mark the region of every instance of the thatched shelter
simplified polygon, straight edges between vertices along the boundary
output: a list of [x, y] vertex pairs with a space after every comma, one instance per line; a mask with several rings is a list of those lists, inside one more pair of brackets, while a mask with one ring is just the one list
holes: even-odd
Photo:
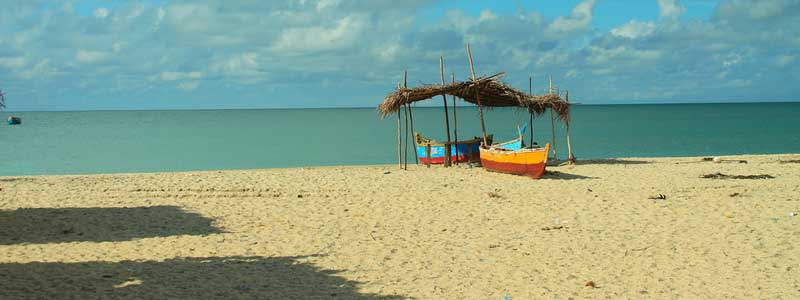
[[[407, 71], [404, 76], [404, 83], [386, 97], [378, 107], [381, 118], [396, 112], [398, 128], [398, 162], [404, 170], [407, 164], [408, 124], [410, 120], [412, 132], [413, 126], [412, 103], [429, 99], [441, 95], [445, 114], [445, 125], [447, 140], [443, 143], [444, 159], [445, 167], [449, 166], [451, 161], [451, 145], [458, 144], [457, 129], [452, 133], [457, 137], [455, 143], [451, 143], [450, 134], [450, 123], [446, 95], [453, 95], [453, 110], [454, 128], [457, 128], [457, 122], [455, 104], [456, 97], [478, 106], [479, 115], [483, 139], [481, 144], [487, 146], [491, 143], [487, 136], [483, 112], [483, 107], [515, 107], [527, 110], [530, 114], [530, 124], [533, 129], [533, 116], [550, 110], [551, 126], [553, 130], [553, 145], [555, 145], [555, 122], [554, 112], [567, 127], [567, 131], [569, 135], [570, 107], [568, 94], [565, 101], [557, 93], [553, 94], [552, 77], [550, 81], [549, 93], [542, 95], [527, 94], [511, 87], [498, 80], [505, 73], [499, 73], [491, 76], [477, 77], [474, 67], [470, 46], [466, 44], [466, 50], [469, 61], [471, 80], [457, 82], [451, 77], [452, 83], [446, 84], [444, 77], [444, 65], [443, 58], [439, 57], [440, 84], [425, 85], [414, 88], [407, 88]], [[404, 112], [406, 121], [406, 145], [405, 149], [406, 164], [403, 163], [402, 149], [401, 110]], [[428, 158], [430, 163], [430, 144], [428, 144]], [[533, 140], [533, 130], [531, 130], [531, 143]], [[553, 152], [555, 157], [555, 146]]]
[[379, 106], [378, 110], [383, 117], [396, 112], [402, 107], [408, 104], [429, 99], [439, 95], [451, 95], [462, 99], [467, 102], [485, 107], [517, 107], [525, 109], [534, 114], [540, 114], [549, 108], [556, 112], [561, 120], [566, 121], [569, 117], [569, 103], [563, 100], [556, 94], [536, 95], [528, 95], [505, 84], [498, 80], [505, 73], [500, 73], [495, 75], [482, 77], [471, 80], [442, 85], [426, 85], [414, 88], [405, 88], [401, 87], [389, 94]]

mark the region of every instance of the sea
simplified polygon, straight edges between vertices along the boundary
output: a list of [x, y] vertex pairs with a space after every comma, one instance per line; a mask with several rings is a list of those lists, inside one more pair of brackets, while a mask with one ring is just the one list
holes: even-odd
[[[398, 159], [398, 115], [381, 118], [375, 108], [337, 108], [333, 109], [281, 109], [41, 112], [0, 112], [3, 119], [9, 115], [21, 117], [24, 123], [16, 126], [0, 125], [0, 176], [61, 174], [127, 173], [355, 165], [396, 164]], [[634, 157], [708, 156], [744, 154], [800, 153], [800, 103], [745, 103], [736, 104], [574, 105], [572, 109], [570, 128], [573, 153], [579, 159]], [[535, 116], [533, 127], [528, 126], [529, 114], [513, 109], [495, 109], [484, 111], [487, 132], [495, 135], [495, 141], [513, 139], [524, 128], [527, 141], [532, 131], [539, 146], [553, 141], [550, 114]], [[412, 107], [413, 130], [427, 137], [439, 140], [446, 140], [445, 111], [440, 107]], [[470, 139], [481, 135], [478, 109], [473, 106], [459, 106], [454, 116], [451, 106], [449, 113], [451, 139]], [[555, 135], [556, 155], [564, 160], [567, 154], [565, 125], [556, 121]], [[406, 125], [405, 114], [401, 114], [403, 137]], [[409, 149], [413, 147], [413, 133], [409, 133]], [[413, 163], [413, 150], [409, 150], [409, 161]]]

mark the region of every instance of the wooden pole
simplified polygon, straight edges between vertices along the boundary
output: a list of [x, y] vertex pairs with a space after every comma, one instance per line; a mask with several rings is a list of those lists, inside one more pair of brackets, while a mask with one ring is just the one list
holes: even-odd
[[[488, 146], [484, 119], [482, 106], [480, 102], [480, 91], [477, 91], [476, 98], [479, 110], [479, 116], [481, 123], [483, 139], [483, 144]], [[472, 80], [474, 81], [476, 78], [473, 61], [470, 46], [469, 44], [466, 44], [466, 48], [468, 56]]]
[[[403, 143], [403, 170], [408, 170], [408, 112], [409, 106], [407, 101], [405, 106], [406, 124], [406, 138], [404, 142]], [[403, 74], [403, 87], [404, 89], [408, 87], [408, 71], [404, 71]]]
[[[568, 151], [568, 160], [570, 164], [574, 164], [575, 163], [575, 159], [573, 155], [571, 145], [570, 128], [571, 116], [568, 116], [566, 120], [566, 135]], [[566, 94], [566, 101], [569, 105], [569, 92], [567, 89]]]
[[[458, 157], [458, 145], [457, 124], [457, 113], [456, 98], [453, 94], [452, 98], [452, 102], [454, 121], [454, 126], [453, 130], [454, 136], [454, 142], [456, 150], [456, 154], [455, 152], [456, 157], [455, 162], [458, 166], [459, 162]], [[455, 83], [454, 74], [455, 73], [451, 73], [451, 79], [452, 83]]]
[[[413, 112], [412, 105], [408, 102], [407, 106], [409, 118], [410, 122], [411, 132], [415, 139], [415, 141], [412, 145], [412, 149], [414, 154], [415, 162], [418, 166], [419, 160], [418, 155], [416, 149], [416, 135], [414, 129], [413, 116]], [[404, 83], [403, 87], [407, 89], [407, 69], [404, 73]]]
[[407, 103], [406, 102], [404, 111], [405, 113], [405, 129], [404, 152], [404, 160], [403, 158], [404, 164], [404, 170], [407, 170], [408, 147], [409, 131], [409, 104]]
[[[530, 120], [529, 119], [530, 135], [530, 147], [533, 148], [534, 138], [534, 126], [533, 122], [534, 112], [531, 110], [529, 110]], [[529, 93], [532, 97], [533, 94], [532, 87], [532, 80], [533, 76], [529, 77]]]
[[397, 114], [397, 129], [398, 149], [398, 162], [401, 169], [403, 168], [402, 159], [402, 153], [401, 128], [401, 124], [400, 109], [398, 109]]
[[[449, 116], [447, 104], [447, 100], [445, 94], [442, 94], [446, 124], [446, 130], [447, 142], [445, 145], [445, 161], [444, 163], [445, 167], [449, 167], [451, 162], [451, 143], [449, 121]], [[445, 84], [444, 76], [443, 57], [440, 56], [440, 62], [439, 60], [440, 69], [440, 73], [441, 83], [443, 87]]]
[[427, 168], [430, 168], [431, 164], [431, 144], [429, 143], [427, 144], [426, 145], [426, 156], [427, 160], [426, 162]]
[[[553, 151], [553, 158], [557, 161], [556, 139], [555, 130], [555, 126], [553, 110], [554, 109], [550, 108], [551, 126], [552, 141], [551, 148]], [[549, 94], [551, 95], [553, 94], [553, 90], [552, 75], [550, 75], [549, 78]]]

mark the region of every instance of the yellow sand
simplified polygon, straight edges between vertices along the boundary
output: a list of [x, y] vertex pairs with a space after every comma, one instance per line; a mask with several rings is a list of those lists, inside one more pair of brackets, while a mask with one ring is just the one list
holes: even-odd
[[[623, 159], [547, 168], [557, 172], [537, 181], [463, 166], [450, 169], [409, 166], [408, 172], [394, 166], [310, 168], [180, 173], [0, 178], [0, 299], [407, 299], [563, 299], [800, 299], [800, 216], [790, 215], [800, 211], [800, 163], [780, 163], [800, 159], [800, 155], [731, 156], [722, 159], [748, 161], [701, 162], [701, 158]], [[770, 174], [774, 179], [704, 179], [699, 176], [716, 172], [732, 175]], [[647, 199], [662, 194], [667, 199]], [[584, 286], [590, 280], [596, 287]]]

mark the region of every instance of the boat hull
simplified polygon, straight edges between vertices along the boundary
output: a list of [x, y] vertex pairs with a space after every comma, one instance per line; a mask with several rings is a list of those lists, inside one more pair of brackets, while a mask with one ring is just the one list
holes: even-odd
[[540, 178], [545, 172], [549, 147], [548, 143], [544, 148], [540, 148], [513, 150], [498, 148], [480, 147], [480, 158], [482, 166], [486, 169], [491, 171], [526, 176], [536, 179]]
[[[422, 164], [444, 164], [445, 160], [445, 143], [430, 140], [422, 137], [417, 133], [416, 136], [416, 145], [417, 157]], [[451, 145], [451, 158], [453, 162], [457, 162], [478, 161], [480, 157], [480, 153], [479, 149], [482, 141], [480, 138], [473, 139], [464, 141], [460, 141], [456, 144]], [[428, 156], [427, 149], [430, 146], [430, 157]], [[491, 134], [486, 138], [491, 141]]]

